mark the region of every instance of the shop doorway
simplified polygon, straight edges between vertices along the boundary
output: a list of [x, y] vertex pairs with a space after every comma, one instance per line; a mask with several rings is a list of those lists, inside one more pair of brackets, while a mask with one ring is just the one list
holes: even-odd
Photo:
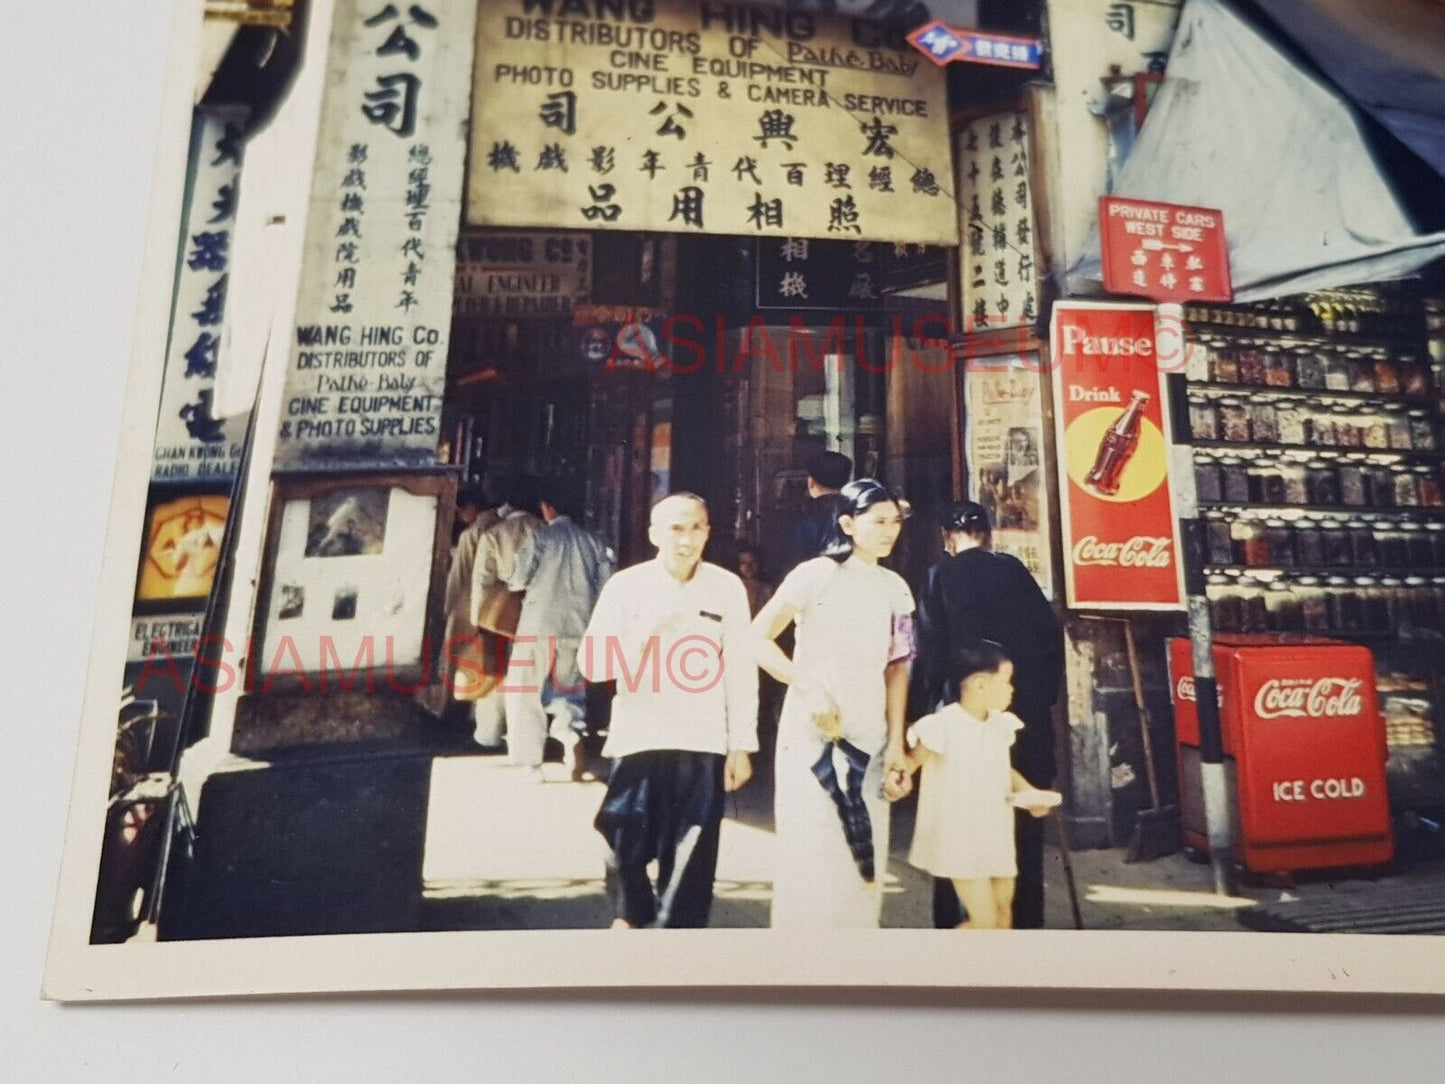
[[[889, 293], [888, 275], [908, 264], [891, 244], [805, 242], [815, 294], [788, 303], [768, 294], [766, 279], [780, 239], [600, 233], [526, 236], [585, 238], [592, 274], [586, 292], [547, 313], [455, 313], [445, 413], [444, 458], [460, 469], [463, 483], [520, 473], [545, 476], [559, 486], [585, 525], [610, 541], [623, 567], [651, 556], [645, 533], [650, 506], [667, 491], [689, 490], [707, 499], [714, 524], [708, 559], [733, 568], [740, 544], [758, 548], [773, 582], [789, 571], [792, 530], [808, 507], [807, 462], [820, 451], [836, 451], [854, 460], [854, 477], [881, 477], [907, 494], [919, 514], [920, 543], [932, 509], [952, 494], [956, 386], [946, 364], [946, 249], [934, 249], [927, 267], [912, 253], [909, 284], [934, 288], [935, 301]], [[912, 544], [903, 551], [910, 566], [932, 554], [929, 544]], [[865, 267], [871, 295], [849, 303], [845, 291], [863, 281]], [[916, 338], [921, 321], [940, 341], [928, 347]]]

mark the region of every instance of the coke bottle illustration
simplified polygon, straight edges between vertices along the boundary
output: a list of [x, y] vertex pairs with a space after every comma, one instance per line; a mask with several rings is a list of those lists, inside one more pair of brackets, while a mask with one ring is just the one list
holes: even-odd
[[1120, 416], [1106, 431], [1098, 449], [1093, 466], [1085, 478], [1085, 485], [1102, 495], [1111, 496], [1118, 492], [1123, 471], [1137, 449], [1144, 409], [1150, 398], [1149, 392], [1134, 391], [1130, 403]]

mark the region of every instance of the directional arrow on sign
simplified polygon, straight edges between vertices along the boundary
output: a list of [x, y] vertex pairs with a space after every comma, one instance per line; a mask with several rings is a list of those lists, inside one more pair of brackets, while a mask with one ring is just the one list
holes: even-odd
[[997, 34], [986, 31], [951, 27], [941, 20], [934, 20], [916, 29], [906, 37], [909, 42], [938, 66], [957, 61], [1037, 70], [1042, 64], [1042, 39]]

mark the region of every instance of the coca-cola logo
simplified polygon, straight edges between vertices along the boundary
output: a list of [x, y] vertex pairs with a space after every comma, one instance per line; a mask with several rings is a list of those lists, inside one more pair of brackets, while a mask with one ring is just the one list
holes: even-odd
[[1319, 678], [1272, 678], [1263, 683], [1257, 691], [1254, 700], [1254, 715], [1263, 719], [1286, 717], [1307, 718], [1328, 718], [1354, 716], [1362, 712], [1361, 680], [1357, 678], [1323, 677]]
[[1107, 566], [1125, 568], [1168, 568], [1172, 560], [1172, 539], [1167, 536], [1153, 536], [1141, 535], [1122, 542], [1100, 542], [1096, 536], [1088, 535], [1078, 540], [1072, 549], [1072, 561], [1075, 566]]
[[1176, 700], [1192, 702], [1196, 700], [1195, 684], [1193, 676], [1184, 676], [1179, 679], [1176, 685]]

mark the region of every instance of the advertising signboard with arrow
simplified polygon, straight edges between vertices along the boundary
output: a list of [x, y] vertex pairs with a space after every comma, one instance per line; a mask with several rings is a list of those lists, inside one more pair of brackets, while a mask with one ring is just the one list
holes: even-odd
[[972, 29], [951, 27], [941, 20], [934, 20], [910, 32], [906, 39], [937, 65], [942, 66], [954, 61], [958, 61], [1037, 70], [1042, 65], [1042, 43], [1040, 39], [1006, 35]]
[[1231, 301], [1233, 297], [1222, 211], [1213, 209], [1107, 196], [1100, 198], [1098, 218], [1105, 288], [1109, 293], [1141, 296], [1162, 302]]

